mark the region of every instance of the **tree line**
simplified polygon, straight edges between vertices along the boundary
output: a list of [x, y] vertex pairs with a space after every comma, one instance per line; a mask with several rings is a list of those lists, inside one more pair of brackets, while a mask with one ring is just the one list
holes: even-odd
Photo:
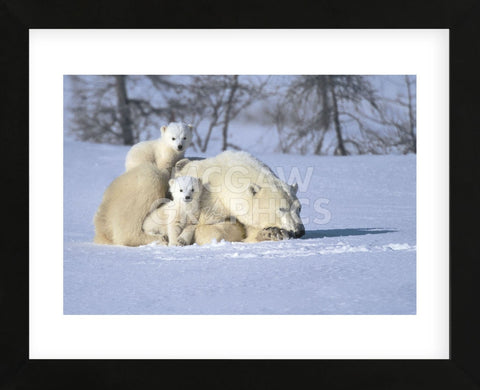
[[[284, 153], [327, 155], [416, 153], [416, 77], [411, 75], [395, 76], [328, 75], [273, 76], [222, 75], [206, 76], [199, 75], [187, 76], [137, 75], [86, 76], [66, 76], [65, 88], [69, 98], [65, 100], [65, 111], [68, 116], [68, 128], [79, 140], [130, 145], [145, 139], [157, 138], [160, 125], [173, 121], [186, 121], [194, 126], [193, 148], [197, 151], [207, 152], [213, 134], [220, 137], [222, 150], [243, 148], [230, 141], [231, 122], [242, 119], [246, 124], [273, 127], [278, 135], [277, 151]], [[391, 93], [385, 93], [380, 86], [386, 83]]]

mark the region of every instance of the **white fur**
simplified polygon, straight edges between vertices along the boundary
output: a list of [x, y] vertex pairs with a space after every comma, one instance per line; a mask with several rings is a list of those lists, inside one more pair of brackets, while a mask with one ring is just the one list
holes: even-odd
[[168, 187], [169, 173], [167, 169], [160, 170], [151, 164], [141, 164], [116, 178], [105, 190], [102, 201], [94, 217], [95, 233], [94, 242], [101, 244], [108, 244], [132, 246], [144, 245], [159, 240], [159, 237], [146, 234], [142, 229], [143, 222], [150, 211], [151, 206], [158, 198], [165, 198]]
[[179, 160], [183, 157], [192, 140], [192, 126], [184, 123], [171, 122], [168, 126], [161, 126], [161, 137], [156, 140], [140, 142], [134, 145], [127, 154], [125, 163], [126, 171], [128, 171], [143, 163], [151, 163], [160, 169], [171, 169], [175, 164]]
[[[300, 203], [296, 196], [296, 186], [290, 186], [278, 178], [269, 167], [246, 152], [226, 151], [212, 158], [188, 162], [184, 160], [178, 162], [175, 170], [177, 175], [188, 175], [201, 178], [205, 188], [201, 201], [201, 207], [198, 231], [202, 231], [206, 237], [196, 236], [196, 243], [202, 243], [209, 242], [209, 229], [199, 227], [215, 225], [218, 232], [218, 225], [233, 219], [233, 225], [244, 227], [244, 235], [241, 239], [247, 242], [255, 242], [270, 239], [281, 239], [289, 237], [287, 232], [299, 234], [304, 228], [299, 215], [300, 211]], [[241, 233], [238, 227], [234, 235], [237, 240]], [[232, 241], [232, 237], [226, 236], [226, 240]]]
[[[190, 176], [202, 179], [203, 191], [194, 192], [198, 198], [197, 205], [193, 208], [194, 202], [186, 203], [179, 215], [193, 217], [186, 223], [192, 226], [194, 233], [183, 227], [178, 234], [177, 244], [190, 243], [192, 235], [197, 244], [211, 243], [212, 239], [220, 240], [254, 242], [266, 240], [275, 240], [287, 238], [286, 231], [301, 231], [303, 227], [299, 214], [300, 203], [296, 197], [296, 188], [283, 182], [265, 165], [247, 153], [241, 152], [225, 152], [215, 157], [197, 161], [181, 160], [176, 166], [176, 176]], [[156, 241], [165, 241], [162, 235], [144, 232], [145, 222], [152, 214], [152, 206], [160, 199], [165, 199], [169, 183], [170, 173], [168, 169], [158, 169], [152, 164], [141, 164], [116, 178], [105, 191], [102, 202], [94, 218], [96, 243], [136, 246]], [[175, 197], [184, 192], [176, 191], [172, 182], [171, 189]], [[186, 230], [187, 238], [181, 237]], [[198, 218], [198, 225], [193, 221]], [[153, 232], [146, 226], [148, 231]]]
[[200, 201], [202, 190], [201, 180], [197, 178], [189, 176], [182, 176], [169, 180], [170, 189], [173, 199], [160, 207], [154, 210], [148, 215], [143, 224], [143, 229], [145, 233], [152, 235], [157, 235], [168, 238], [169, 245], [190, 245], [193, 241], [195, 230], [200, 212]]

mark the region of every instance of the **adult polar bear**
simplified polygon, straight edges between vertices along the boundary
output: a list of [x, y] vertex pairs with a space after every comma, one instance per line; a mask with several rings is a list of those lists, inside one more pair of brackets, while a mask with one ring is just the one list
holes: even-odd
[[[296, 186], [290, 186], [282, 181], [264, 164], [246, 152], [226, 151], [215, 157], [198, 160], [183, 159], [176, 164], [174, 175], [178, 177], [187, 175], [201, 178], [205, 188], [200, 203], [202, 209], [195, 235], [195, 242], [200, 245], [216, 240], [255, 242], [270, 240], [278, 240], [302, 236], [305, 231], [299, 215], [300, 211], [300, 203], [296, 196]], [[96, 243], [135, 246], [147, 244], [157, 240], [158, 236], [148, 235], [142, 229], [143, 222], [151, 210], [151, 206], [156, 200], [166, 197], [170, 177], [167, 170], [160, 170], [152, 164], [144, 163], [116, 178], [105, 191], [102, 202], [94, 218]]]
[[131, 169], [114, 179], [104, 192], [102, 201], [94, 217], [95, 234], [94, 242], [100, 244], [135, 246], [144, 245], [159, 240], [158, 236], [149, 235], [142, 230], [142, 226], [146, 217], [151, 211], [151, 206], [159, 199], [165, 198], [168, 190], [168, 182], [171, 172], [167, 169], [159, 169], [152, 163], [143, 163]]
[[215, 240], [239, 241], [240, 229], [242, 229], [242, 242], [256, 242], [268, 240], [279, 240], [291, 237], [300, 237], [304, 235], [305, 230], [300, 217], [301, 204], [296, 195], [298, 185], [291, 186], [279, 179], [268, 166], [246, 152], [226, 151], [212, 158], [190, 161], [186, 159], [180, 160], [175, 167], [175, 173], [176, 177], [186, 175], [200, 178], [206, 190], [202, 194], [200, 202], [201, 206], [201, 212], [195, 234], [195, 242], [201, 245]]

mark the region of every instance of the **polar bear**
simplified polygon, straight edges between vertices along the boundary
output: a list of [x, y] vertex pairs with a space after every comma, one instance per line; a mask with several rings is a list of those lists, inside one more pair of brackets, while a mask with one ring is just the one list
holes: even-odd
[[[181, 160], [175, 165], [174, 176], [193, 176], [201, 179], [203, 187], [200, 199], [200, 214], [194, 236], [194, 242], [200, 245], [217, 240], [256, 242], [268, 240], [278, 240], [302, 236], [305, 230], [299, 215], [301, 205], [296, 196], [297, 186], [290, 186], [281, 180], [264, 164], [246, 152], [238, 152], [226, 151], [215, 157], [201, 160]], [[101, 204], [94, 218], [96, 243], [135, 246], [143, 245], [159, 240], [159, 236], [145, 233], [142, 228], [145, 220], [158, 200], [166, 198], [170, 173], [168, 169], [158, 169], [152, 164], [142, 164], [114, 179], [105, 192]]]
[[174, 179], [169, 179], [169, 189], [173, 199], [156, 208], [148, 215], [143, 224], [143, 231], [150, 235], [160, 235], [165, 243], [168, 241], [168, 245], [178, 245], [182, 246], [192, 244], [193, 239], [200, 212], [200, 198], [202, 191], [201, 179], [189, 176], [181, 176]]
[[152, 163], [160, 169], [170, 169], [174, 166], [176, 162], [184, 157], [185, 151], [190, 145], [192, 138], [192, 125], [188, 125], [184, 123], [171, 122], [166, 126], [161, 126], [161, 136], [158, 140], [144, 141], [136, 144], [131, 148], [127, 154], [125, 164], [126, 172], [141, 164], [147, 162]]
[[291, 186], [279, 179], [269, 167], [248, 153], [241, 151], [225, 151], [215, 157], [192, 161], [187, 159], [182, 159], [176, 164], [174, 173], [177, 177], [186, 175], [200, 178], [204, 186], [204, 191], [200, 200], [201, 211], [195, 235], [195, 243], [200, 244], [209, 243], [212, 239], [233, 241], [256, 242], [268, 240], [280, 240], [292, 237], [300, 237], [304, 235], [305, 229], [300, 217], [301, 204], [296, 196], [298, 185]]
[[168, 181], [171, 173], [165, 169], [160, 170], [152, 164], [142, 164], [124, 173], [112, 181], [105, 191], [100, 205], [94, 217], [95, 234], [94, 243], [104, 244], [134, 246], [144, 245], [160, 240], [159, 236], [148, 235], [142, 229], [143, 222], [150, 211], [152, 204], [159, 199], [165, 198], [168, 190]]

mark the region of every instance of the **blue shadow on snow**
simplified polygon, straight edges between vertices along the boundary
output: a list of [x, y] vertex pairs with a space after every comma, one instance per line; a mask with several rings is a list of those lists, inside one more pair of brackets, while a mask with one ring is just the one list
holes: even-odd
[[345, 229], [338, 229], [316, 230], [307, 230], [305, 234], [301, 239], [308, 239], [330, 237], [334, 237], [353, 236], [373, 234], [383, 234], [392, 232], [396, 232], [398, 231], [393, 229], [375, 228], [347, 228]]

